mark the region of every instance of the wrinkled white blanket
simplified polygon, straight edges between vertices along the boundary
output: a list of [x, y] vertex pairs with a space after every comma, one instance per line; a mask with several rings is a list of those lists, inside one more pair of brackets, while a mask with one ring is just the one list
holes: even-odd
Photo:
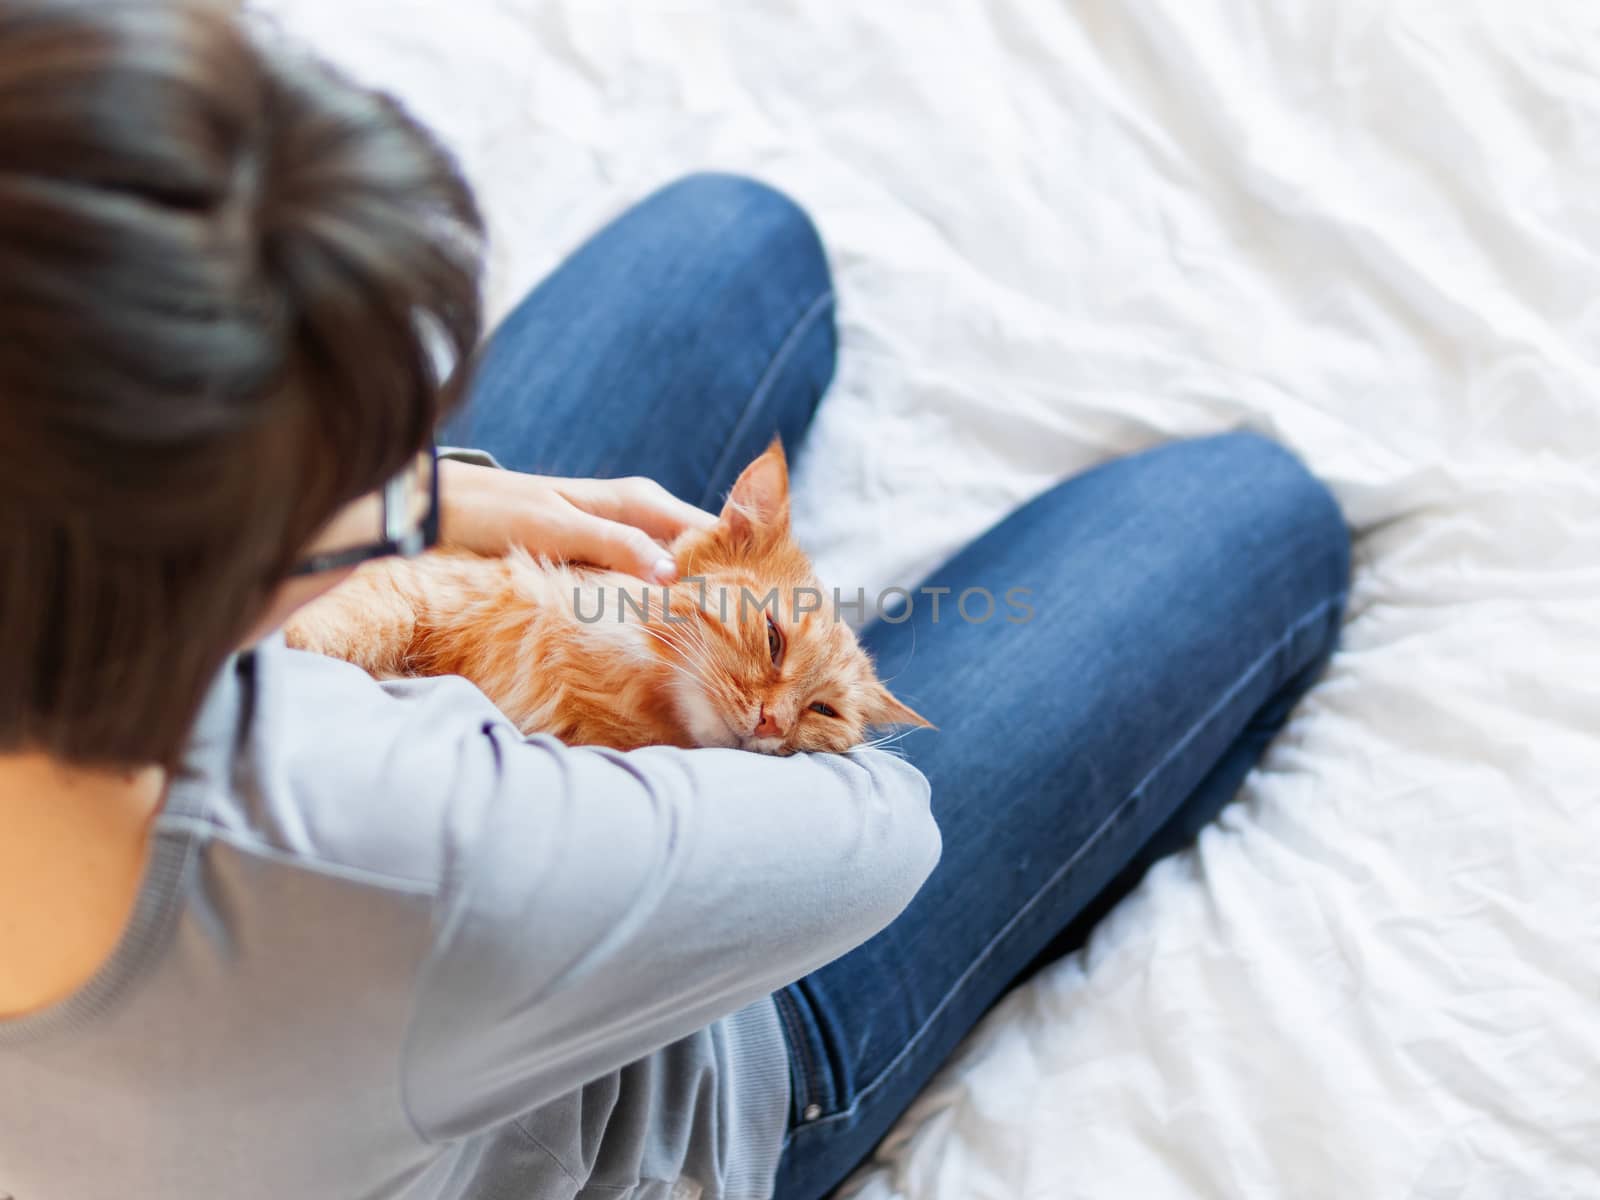
[[842, 373], [820, 416], [800, 481], [799, 526], [833, 583], [904, 585], [1009, 507], [1086, 463], [1172, 437], [1247, 423], [1284, 439], [1330, 481], [1361, 537], [1346, 647], [1233, 807], [1192, 852], [1161, 865], [1079, 955], [1050, 969], [993, 1013], [853, 1185], [866, 1200], [1246, 1197], [1600, 1197], [1600, 235], [1600, 11], [1588, 0], [1138, 0], [922, 0], [623, 3], [619, 0], [271, 0], [292, 26], [365, 77], [391, 85], [450, 138], [485, 197], [495, 237], [493, 295], [497, 312], [601, 219], [671, 176], [699, 166], [749, 171], [791, 190], [817, 217], [836, 265], [844, 335]]

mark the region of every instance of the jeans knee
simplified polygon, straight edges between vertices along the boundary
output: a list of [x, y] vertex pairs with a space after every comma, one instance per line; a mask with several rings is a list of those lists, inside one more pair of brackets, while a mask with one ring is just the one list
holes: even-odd
[[1244, 484], [1249, 500], [1241, 519], [1255, 527], [1259, 535], [1272, 539], [1292, 552], [1300, 581], [1321, 599], [1341, 605], [1349, 587], [1351, 558], [1350, 535], [1340, 506], [1325, 483], [1311, 472], [1299, 457], [1279, 443], [1256, 432], [1242, 431], [1207, 439], [1220, 459], [1223, 472]]
[[717, 172], [695, 172], [663, 187], [644, 203], [674, 223], [707, 232], [710, 242], [705, 251], [726, 263], [753, 267], [758, 278], [794, 290], [802, 303], [809, 304], [832, 291], [831, 276], [820, 235], [809, 214], [792, 197], [770, 185], [747, 176]]

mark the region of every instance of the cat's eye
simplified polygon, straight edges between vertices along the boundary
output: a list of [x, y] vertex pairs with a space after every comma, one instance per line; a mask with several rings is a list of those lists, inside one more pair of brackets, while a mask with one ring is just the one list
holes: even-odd
[[781, 633], [769, 614], [767, 618], [767, 634], [768, 648], [772, 663], [775, 667], [781, 664], [785, 644]]
[[829, 705], [823, 702], [814, 702], [809, 706], [811, 711], [827, 717], [838, 718], [840, 714]]

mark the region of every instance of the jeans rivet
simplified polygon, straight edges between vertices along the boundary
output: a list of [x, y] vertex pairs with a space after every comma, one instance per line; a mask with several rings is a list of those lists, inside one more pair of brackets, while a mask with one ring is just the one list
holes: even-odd
[[807, 1106], [803, 1112], [803, 1118], [807, 1121], [816, 1121], [822, 1114], [822, 1108], [819, 1104], [813, 1103]]

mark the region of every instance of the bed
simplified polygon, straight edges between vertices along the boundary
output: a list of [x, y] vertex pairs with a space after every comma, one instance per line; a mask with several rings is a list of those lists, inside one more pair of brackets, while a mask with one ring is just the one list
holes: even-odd
[[265, 6], [361, 76], [393, 88], [446, 135], [481, 191], [494, 235], [490, 302], [498, 313], [592, 227], [657, 184], [695, 167], [749, 172], [786, 188], [814, 213], [830, 249], [840, 293], [843, 362], [798, 475], [797, 525], [830, 583], [904, 586], [1011, 506], [1090, 463], [1176, 437], [1247, 425], [1286, 441], [1331, 483], [1357, 535], [1355, 585], [1343, 648], [1235, 803], [1192, 850], [1161, 864], [1077, 954], [1047, 969], [995, 1009], [843, 1194], [862, 1200], [1267, 1197], [1600, 1197], [1600, 190], [1600, 9], [1584, 0], [1391, 3], [1387, 0], [925, 0], [620, 3], [613, 0], [273, 0]]

